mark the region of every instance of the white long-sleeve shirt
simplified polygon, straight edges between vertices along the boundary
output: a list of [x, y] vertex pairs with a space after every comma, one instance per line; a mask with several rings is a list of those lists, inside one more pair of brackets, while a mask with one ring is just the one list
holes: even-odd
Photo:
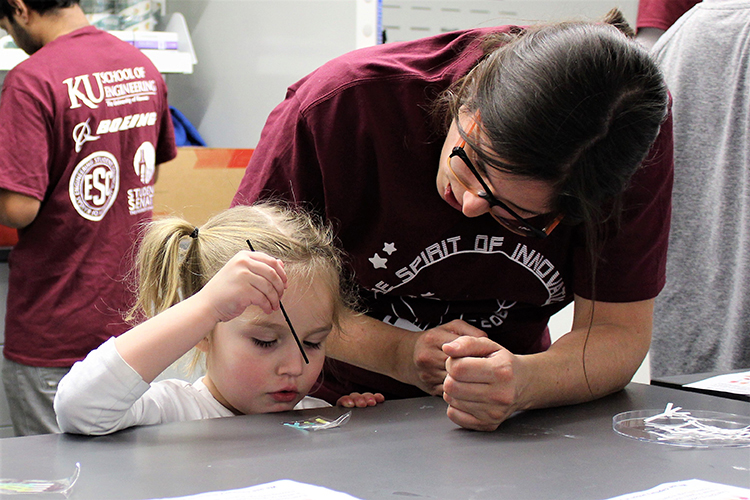
[[[90, 353], [83, 361], [77, 362], [60, 382], [54, 401], [54, 406], [59, 427], [64, 432], [94, 435], [103, 435], [134, 426], [234, 416], [232, 412], [216, 400], [205, 385], [202, 378], [192, 384], [183, 380], [169, 379], [147, 384], [138, 373], [123, 360], [116, 348], [113, 337]], [[327, 402], [314, 398], [306, 397], [296, 405], [295, 409], [326, 407], [330, 406]]]

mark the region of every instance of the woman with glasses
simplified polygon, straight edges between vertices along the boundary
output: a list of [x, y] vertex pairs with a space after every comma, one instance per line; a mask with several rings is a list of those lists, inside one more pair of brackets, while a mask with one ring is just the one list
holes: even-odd
[[[271, 113], [233, 204], [249, 204], [260, 198], [281, 198], [313, 208], [333, 224], [365, 301], [366, 314], [350, 313], [329, 340], [329, 359], [318, 396], [329, 400], [354, 391], [380, 392], [391, 398], [436, 394], [449, 402], [448, 417], [466, 429], [493, 430], [514, 411], [587, 401], [620, 389], [630, 380], [649, 348], [654, 298], [663, 287], [672, 177], [671, 134], [667, 94], [662, 77], [646, 53], [620, 30], [628, 30], [617, 10], [604, 23], [561, 23], [521, 28], [510, 26], [447, 33], [415, 41], [382, 45], [353, 52], [333, 60], [289, 88], [286, 99]], [[572, 301], [576, 304], [572, 331], [550, 346], [548, 318]]]

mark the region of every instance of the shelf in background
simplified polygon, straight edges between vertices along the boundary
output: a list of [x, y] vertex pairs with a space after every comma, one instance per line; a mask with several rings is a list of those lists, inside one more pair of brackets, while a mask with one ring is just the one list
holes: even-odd
[[[153, 63], [161, 73], [176, 73], [191, 74], [193, 71], [193, 66], [191, 54], [174, 50], [154, 50], [146, 49], [142, 51]], [[17, 48], [0, 49], [0, 71], [8, 71], [28, 57], [26, 53]]]
[[[193, 68], [197, 61], [185, 20], [181, 13], [173, 13], [167, 24], [165, 31], [178, 33], [178, 50], [164, 50], [146, 49], [142, 51], [154, 64], [161, 73], [173, 73], [192, 74]], [[0, 48], [0, 71], [8, 71], [29, 56], [23, 50], [16, 48]]]

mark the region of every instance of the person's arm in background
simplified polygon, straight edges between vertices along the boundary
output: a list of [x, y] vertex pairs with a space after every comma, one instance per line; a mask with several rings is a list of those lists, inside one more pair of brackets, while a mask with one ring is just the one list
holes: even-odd
[[662, 34], [680, 17], [698, 3], [700, 3], [700, 0], [639, 0], [638, 11], [636, 23], [636, 40], [650, 50]]
[[41, 202], [35, 198], [8, 190], [0, 189], [0, 224], [13, 228], [23, 228], [29, 225], [36, 217], [40, 208]]
[[44, 195], [47, 191], [49, 175], [47, 168], [49, 157], [47, 130], [47, 124], [53, 122], [49, 114], [44, 112], [33, 94], [27, 91], [33, 80], [24, 73], [19, 74], [15, 68], [5, 76], [0, 101], [0, 224], [15, 229], [25, 228], [35, 220], [39, 212]]

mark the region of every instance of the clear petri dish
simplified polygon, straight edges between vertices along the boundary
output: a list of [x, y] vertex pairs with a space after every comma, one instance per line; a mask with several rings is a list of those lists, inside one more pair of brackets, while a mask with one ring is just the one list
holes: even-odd
[[642, 441], [675, 446], [707, 448], [712, 447], [750, 447], [750, 417], [727, 413], [698, 410], [684, 410], [669, 413], [661, 409], [629, 411], [618, 414], [613, 417], [613, 430], [623, 436]]

